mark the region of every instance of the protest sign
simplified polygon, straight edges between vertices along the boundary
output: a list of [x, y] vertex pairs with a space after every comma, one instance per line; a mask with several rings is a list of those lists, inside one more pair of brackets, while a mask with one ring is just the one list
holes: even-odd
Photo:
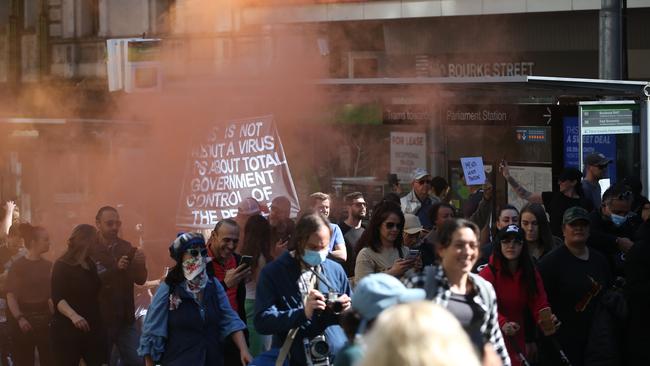
[[268, 204], [277, 196], [286, 196], [292, 203], [292, 213], [298, 212], [299, 208], [297, 196], [281, 142], [272, 116], [261, 117], [223, 123], [216, 123], [203, 139], [194, 143], [189, 157], [184, 178], [176, 221], [178, 227], [193, 229], [212, 229], [219, 220], [236, 216], [238, 203], [250, 196], [260, 202]]
[[461, 163], [464, 174], [466, 185], [481, 185], [485, 183], [486, 179], [483, 163], [482, 157], [468, 157], [464, 158], [461, 158]]

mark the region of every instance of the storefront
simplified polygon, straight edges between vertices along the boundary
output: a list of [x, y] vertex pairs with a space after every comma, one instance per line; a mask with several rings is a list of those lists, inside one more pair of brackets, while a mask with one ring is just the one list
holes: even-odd
[[[382, 132], [378, 139], [386, 142], [382, 153], [372, 158], [383, 163], [383, 169], [378, 169], [377, 180], [383, 181], [388, 173], [400, 174], [405, 190], [409, 183], [406, 167], [424, 163], [433, 174], [448, 178], [454, 191], [460, 193], [456, 198], [458, 205], [468, 196], [470, 190], [460, 178], [462, 171], [459, 159], [466, 157], [482, 157], [488, 180], [496, 187], [498, 202], [522, 205], [498, 176], [497, 165], [503, 159], [508, 160], [516, 177], [531, 191], [554, 190], [557, 177], [565, 166], [581, 166], [580, 151], [585, 155], [595, 151], [601, 152], [613, 160], [609, 173], [611, 183], [629, 176], [640, 177], [647, 195], [649, 181], [647, 140], [648, 132], [647, 83], [643, 82], [522, 76], [511, 77], [443, 78], [328, 79], [321, 82], [342, 103], [355, 103], [359, 105], [374, 105], [383, 111], [378, 127]], [[407, 154], [401, 153], [401, 164], [395, 164], [395, 153], [405, 149], [396, 144], [395, 135], [404, 136], [424, 136], [424, 146], [411, 146]], [[611, 125], [624, 125], [623, 130], [609, 127], [585, 129], [584, 122], [589, 123], [589, 118]], [[420, 143], [421, 139], [410, 140]]]

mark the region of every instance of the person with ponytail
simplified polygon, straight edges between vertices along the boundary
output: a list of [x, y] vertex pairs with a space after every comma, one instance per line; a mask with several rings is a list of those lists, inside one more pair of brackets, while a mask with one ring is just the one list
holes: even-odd
[[52, 364], [52, 359], [49, 335], [49, 325], [53, 308], [50, 296], [50, 275], [52, 267], [52, 263], [41, 256], [48, 251], [50, 247], [49, 235], [43, 227], [35, 227], [27, 223], [19, 224], [19, 232], [27, 252], [25, 256], [16, 260], [9, 271], [6, 288], [8, 306], [13, 318], [10, 322], [10, 332], [13, 343], [13, 354], [14, 364], [18, 366], [34, 366], [34, 349], [38, 349], [40, 365], [45, 366]]
[[169, 248], [170, 256], [177, 262], [158, 289], [147, 312], [137, 354], [144, 357], [146, 366], [159, 365], [212, 365], [219, 366], [224, 365], [224, 340], [230, 336], [239, 349], [241, 365], [246, 366], [252, 358], [248, 350], [244, 333], [246, 326], [231, 306], [223, 286], [213, 277], [208, 275], [206, 268], [209, 259], [205, 241], [202, 235], [197, 233], [181, 233]]
[[100, 311], [99, 296], [101, 285], [96, 266], [89, 256], [89, 248], [99, 240], [98, 232], [94, 226], [82, 223], [74, 228], [68, 241], [67, 250], [53, 265], [51, 283], [51, 296], [55, 311], [51, 323], [51, 341], [55, 366], [77, 366], [82, 358], [87, 366], [97, 366], [107, 363], [108, 356], [106, 346], [106, 329], [103, 323]]

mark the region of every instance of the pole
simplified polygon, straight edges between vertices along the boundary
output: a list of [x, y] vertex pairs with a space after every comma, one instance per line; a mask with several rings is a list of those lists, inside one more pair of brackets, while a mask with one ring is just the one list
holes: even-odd
[[599, 28], [599, 75], [600, 79], [620, 80], [622, 76], [622, 14], [621, 0], [601, 0], [601, 4]]

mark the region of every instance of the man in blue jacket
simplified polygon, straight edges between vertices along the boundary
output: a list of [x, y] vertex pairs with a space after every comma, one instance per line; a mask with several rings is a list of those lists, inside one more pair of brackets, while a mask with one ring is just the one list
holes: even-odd
[[303, 216], [297, 224], [293, 239], [296, 249], [290, 252], [286, 252], [263, 269], [258, 280], [254, 324], [260, 334], [273, 334], [273, 347], [282, 348], [289, 336], [287, 347], [290, 366], [306, 365], [308, 356], [315, 360], [317, 355], [309, 354], [307, 344], [323, 334], [329, 347], [329, 352], [326, 356], [332, 358], [344, 345], [347, 339], [342, 329], [338, 324], [339, 314], [350, 307], [350, 297], [352, 292], [345, 272], [339, 264], [327, 258], [331, 231], [328, 220], [318, 213], [311, 213]]

